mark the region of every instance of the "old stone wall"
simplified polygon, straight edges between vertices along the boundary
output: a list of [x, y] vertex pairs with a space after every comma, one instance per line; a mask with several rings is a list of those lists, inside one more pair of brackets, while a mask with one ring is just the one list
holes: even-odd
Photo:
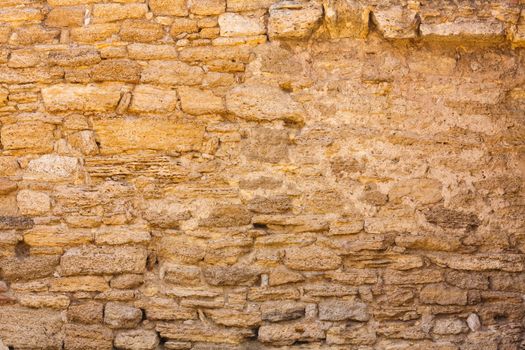
[[0, 0], [0, 349], [245, 350], [249, 349], [470, 350], [525, 350], [525, 1], [336, 0], [306, 1], [236, 0]]

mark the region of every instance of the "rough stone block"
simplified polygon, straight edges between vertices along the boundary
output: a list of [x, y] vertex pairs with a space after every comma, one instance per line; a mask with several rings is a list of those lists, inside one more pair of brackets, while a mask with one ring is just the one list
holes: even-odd
[[104, 323], [108, 325], [112, 328], [134, 328], [138, 326], [142, 319], [142, 311], [139, 309], [132, 306], [120, 303], [114, 302], [110, 302], [105, 305], [104, 314]]
[[323, 12], [322, 6], [317, 1], [305, 2], [289, 0], [285, 0], [272, 5], [269, 10], [268, 29], [268, 34], [271, 39], [301, 39], [308, 38], [320, 23]]
[[55, 128], [54, 125], [36, 121], [34, 122], [21, 122], [14, 124], [3, 125], [0, 130], [0, 138], [4, 149], [11, 150], [22, 151], [32, 153], [47, 153], [53, 151], [54, 139], [53, 132]]
[[47, 110], [53, 112], [70, 111], [102, 112], [115, 109], [120, 99], [120, 85], [110, 84], [92, 85], [63, 84], [59, 84], [43, 88], [42, 93], [43, 100]]
[[131, 330], [129, 331], [121, 331], [117, 333], [115, 337], [114, 344], [117, 349], [132, 350], [152, 350], [156, 348], [159, 343], [159, 338], [156, 332], [152, 330]]
[[150, 0], [149, 5], [152, 11], [156, 15], [179, 16], [184, 16], [188, 15], [187, 0]]
[[79, 274], [83, 275], [90, 274], [104, 274], [127, 273], [142, 273], [145, 269], [147, 254], [145, 248], [131, 247], [105, 247], [83, 246], [84, 247], [70, 249], [62, 256], [60, 262], [61, 272], [65, 275], [72, 275]]

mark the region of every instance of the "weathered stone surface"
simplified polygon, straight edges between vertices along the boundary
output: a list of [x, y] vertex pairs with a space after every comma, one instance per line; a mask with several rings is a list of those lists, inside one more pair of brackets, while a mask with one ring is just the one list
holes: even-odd
[[449, 287], [445, 285], [441, 284], [431, 284], [433, 285], [428, 285], [423, 288], [420, 293], [420, 298], [422, 302], [430, 304], [449, 305], [466, 305], [467, 301], [467, 292], [468, 291], [453, 287]]
[[137, 326], [140, 322], [142, 318], [142, 311], [139, 309], [132, 306], [120, 303], [114, 302], [110, 302], [105, 305], [104, 312], [104, 323], [108, 325], [112, 328], [133, 328]]
[[139, 81], [141, 73], [141, 66], [134, 61], [128, 60], [110, 59], [106, 59], [94, 66], [91, 71], [91, 77], [93, 81], [101, 82], [106, 81], [118, 81], [130, 83], [136, 83]]
[[250, 312], [250, 311], [245, 312], [241, 312], [233, 310], [221, 309], [211, 309], [206, 311], [206, 315], [210, 317], [216, 324], [231, 327], [241, 327], [246, 328], [255, 326], [261, 323], [261, 314], [257, 311]]
[[62, 339], [61, 330], [63, 323], [60, 311], [38, 310], [17, 306], [2, 306], [0, 314], [0, 337], [6, 346], [17, 348], [34, 348], [61, 349], [62, 345]]
[[159, 342], [159, 338], [156, 332], [152, 330], [131, 330], [129, 331], [121, 331], [117, 333], [115, 337], [114, 344], [117, 349], [134, 350], [150, 350], [155, 349]]
[[85, 274], [95, 274], [132, 273], [142, 273], [145, 269], [147, 255], [144, 248], [130, 247], [105, 247], [85, 246], [83, 247], [70, 249], [61, 257], [60, 265], [62, 273], [66, 275]]
[[263, 343], [270, 343], [278, 346], [287, 345], [291, 345], [299, 341], [303, 341], [314, 342], [319, 341], [325, 338], [325, 333], [321, 323], [315, 322], [296, 322], [298, 323], [284, 324], [286, 325], [274, 324], [264, 325], [259, 328], [258, 336], [258, 340]]
[[5, 125], [0, 129], [0, 136], [4, 149], [9, 150], [21, 150], [30, 153], [43, 153], [52, 152], [54, 140], [53, 133], [54, 127], [53, 125], [40, 122], [22, 122], [17, 124]]
[[73, 350], [88, 349], [92, 350], [99, 349], [112, 349], [113, 338], [111, 330], [105, 327], [97, 325], [87, 325], [67, 324], [65, 327], [65, 333], [64, 348]]
[[285, 301], [271, 302], [272, 301], [261, 304], [261, 314], [262, 320], [271, 322], [275, 322], [286, 321], [300, 318], [304, 317], [305, 313], [305, 304], [291, 301]]
[[67, 313], [67, 317], [69, 321], [77, 323], [90, 324], [101, 324], [103, 321], [103, 314], [104, 304], [99, 302], [93, 301], [89, 301], [78, 304], [74, 304], [69, 306]]
[[198, 323], [179, 324], [173, 323], [157, 323], [156, 330], [160, 333], [160, 337], [181, 341], [202, 342], [236, 344], [241, 342], [246, 338], [253, 336], [253, 332], [249, 329], [229, 328], [220, 328]]
[[482, 41], [487, 40], [503, 39], [505, 32], [505, 27], [502, 22], [491, 20], [481, 20], [477, 21], [461, 21], [438, 23], [421, 23], [420, 28], [421, 35], [426, 38], [434, 40], [478, 40]]
[[277, 87], [268, 85], [252, 84], [246, 84], [233, 88], [226, 96], [226, 106], [228, 111], [241, 118], [254, 121], [263, 121], [284, 120], [294, 122], [302, 122], [305, 112], [300, 104], [294, 101], [288, 94]]
[[332, 321], [352, 320], [359, 321], [366, 321], [370, 318], [366, 304], [359, 300], [328, 300], [319, 303], [319, 319], [323, 320]]
[[178, 97], [176, 91], [148, 85], [138, 85], [134, 89], [130, 107], [129, 108], [129, 112], [134, 113], [164, 113], [174, 111], [177, 106]]
[[137, 118], [131, 119], [121, 119], [101, 120], [94, 121], [94, 129], [100, 144], [100, 150], [102, 154], [113, 154], [131, 150], [139, 150], [144, 148], [152, 150], [162, 150], [185, 151], [199, 148], [202, 141], [204, 130], [200, 125], [185, 123], [176, 123], [164, 118], [158, 119]]
[[341, 326], [330, 328], [327, 332], [326, 336], [326, 340], [327, 344], [334, 344], [341, 345], [345, 344], [360, 345], [371, 345], [375, 343], [377, 338], [376, 333], [371, 327], [355, 325], [353, 326]]
[[218, 266], [212, 266], [203, 268], [203, 274], [204, 278], [209, 284], [214, 285], [253, 285], [257, 281], [259, 274], [257, 270], [249, 267], [239, 266], [224, 267]]
[[94, 85], [62, 84], [58, 84], [42, 89], [42, 95], [45, 106], [49, 111], [54, 112], [73, 110], [100, 112], [114, 110], [116, 107], [120, 98], [120, 86], [113, 84]]
[[204, 73], [202, 68], [177, 61], [152, 61], [142, 70], [141, 81], [148, 83], [152, 83], [176, 85], [197, 85], [201, 83], [204, 78]]
[[191, 0], [189, 5], [190, 13], [198, 15], [202, 15], [206, 16], [213, 15], [219, 15], [225, 11], [226, 0]]
[[145, 43], [154, 42], [162, 38], [164, 35], [163, 27], [160, 24], [153, 22], [138, 20], [126, 20], [122, 25], [119, 33], [122, 40], [130, 42], [138, 42]]
[[333, 270], [337, 268], [341, 265], [341, 258], [332, 251], [331, 250], [316, 246], [309, 246], [305, 247], [300, 247], [287, 249], [285, 255], [284, 261], [285, 265], [292, 269], [299, 270], [312, 270], [316, 271], [327, 270]]
[[221, 97], [216, 96], [211, 92], [204, 91], [200, 89], [185, 87], [178, 89], [178, 92], [180, 97], [182, 110], [188, 114], [197, 115], [220, 113], [225, 111], [224, 103]]
[[186, 16], [188, 13], [187, 4], [187, 0], [152, 0], [148, 3], [153, 13], [157, 15], [183, 16]]
[[53, 154], [44, 155], [29, 162], [24, 178], [28, 180], [33, 180], [53, 182], [57, 182], [67, 180], [76, 175], [80, 169], [78, 159], [74, 157], [65, 156], [61, 156]]
[[321, 20], [323, 12], [322, 6], [317, 1], [305, 2], [289, 0], [285, 0], [277, 3], [271, 6], [269, 12], [270, 14], [268, 22], [268, 34], [271, 39], [301, 39], [309, 37], [319, 24]]
[[17, 202], [20, 213], [24, 215], [43, 215], [50, 211], [51, 206], [51, 202], [49, 197], [46, 193], [29, 190], [20, 190], [17, 195]]
[[71, 277], [63, 277], [51, 280], [49, 288], [50, 291], [67, 292], [92, 292], [96, 291], [99, 292], [108, 290], [109, 288], [107, 281], [101, 276], [73, 276]]
[[373, 12], [373, 18], [376, 25], [385, 38], [397, 38], [401, 39], [414, 38], [417, 36], [418, 25], [419, 19], [415, 10], [398, 6], [392, 6], [385, 9], [376, 8]]
[[229, 12], [224, 14], [220, 15], [218, 21], [221, 32], [220, 31], [221, 36], [233, 37], [238, 36], [245, 36], [265, 34], [265, 30], [266, 32], [262, 16], [261, 18], [244, 16]]
[[59, 257], [42, 255], [43, 256], [32, 256], [3, 258], [0, 268], [2, 274], [2, 278], [9, 281], [26, 281], [28, 280], [46, 277], [52, 275], [58, 265]]
[[20, 305], [32, 308], [42, 308], [60, 309], [65, 309], [70, 305], [70, 300], [67, 296], [63, 295], [53, 294], [45, 295], [47, 294], [24, 294], [18, 296], [18, 301]]

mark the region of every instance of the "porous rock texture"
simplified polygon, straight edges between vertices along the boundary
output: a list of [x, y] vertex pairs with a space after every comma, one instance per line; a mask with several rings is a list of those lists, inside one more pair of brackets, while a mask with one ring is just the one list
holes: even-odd
[[517, 350], [525, 348], [525, 142], [525, 2], [521, 0], [467, 1], [391, 0], [1, 0], [0, 5], [0, 349], [255, 350], [259, 349], [460, 350]]

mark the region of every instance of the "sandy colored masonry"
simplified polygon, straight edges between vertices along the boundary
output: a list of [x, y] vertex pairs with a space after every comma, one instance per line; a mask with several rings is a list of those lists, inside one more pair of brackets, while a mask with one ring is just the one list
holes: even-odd
[[525, 350], [525, 0], [311, 0], [0, 0], [0, 350], [497, 350]]

